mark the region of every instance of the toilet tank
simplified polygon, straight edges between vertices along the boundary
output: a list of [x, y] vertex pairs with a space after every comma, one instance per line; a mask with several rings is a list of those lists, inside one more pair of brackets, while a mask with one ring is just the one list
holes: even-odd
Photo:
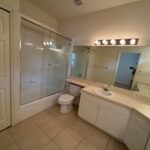
[[69, 93], [74, 96], [79, 96], [81, 89], [81, 87], [73, 84], [69, 84]]

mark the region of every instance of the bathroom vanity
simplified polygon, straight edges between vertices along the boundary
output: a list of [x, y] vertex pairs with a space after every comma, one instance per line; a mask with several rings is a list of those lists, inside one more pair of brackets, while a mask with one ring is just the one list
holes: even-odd
[[117, 139], [123, 142], [129, 149], [130, 150], [150, 150], [150, 104], [147, 100], [137, 97], [137, 95], [134, 95], [135, 93], [124, 92], [119, 89], [114, 89], [110, 87], [109, 86], [110, 91], [103, 92], [101, 87], [104, 87], [104, 84], [100, 83], [95, 83], [91, 81], [79, 79], [71, 77], [71, 78], [66, 79], [68, 83], [72, 83], [78, 85], [82, 87], [80, 100], [79, 107], [78, 115], [83, 119], [102, 130], [106, 132]]
[[126, 95], [120, 94], [116, 92], [113, 93], [113, 95], [105, 96], [100, 94], [96, 92], [99, 88], [95, 86], [86, 86], [88, 87], [82, 89], [81, 94], [81, 95], [78, 114], [79, 116], [93, 125], [101, 129], [119, 140], [125, 143], [130, 150], [148, 150], [149, 148], [149, 142], [148, 142], [150, 134], [150, 105], [142, 102], [142, 101], [137, 100]]
[[117, 138], [119, 139], [123, 139], [123, 138], [125, 131], [129, 118], [130, 114], [130, 110], [115, 104], [109, 102], [102, 98], [99, 98], [97, 97], [84, 92], [82, 92], [79, 107], [79, 111], [78, 113], [80, 117], [86, 120], [92, 124], [105, 131]]

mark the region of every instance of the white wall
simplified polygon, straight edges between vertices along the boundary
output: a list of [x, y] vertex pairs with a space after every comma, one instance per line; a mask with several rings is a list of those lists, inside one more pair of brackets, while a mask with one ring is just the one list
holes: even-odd
[[142, 45], [149, 44], [150, 42], [150, 0], [142, 0], [139, 2], [133, 3], [118, 7], [116, 7], [109, 9], [86, 15], [71, 19], [66, 20], [59, 22], [59, 26], [58, 29], [62, 32], [68, 36], [73, 38], [75, 41], [75, 45], [93, 45], [95, 39], [108, 39], [115, 38], [113, 39], [122, 38], [128, 38], [135, 37], [140, 38], [140, 44]]
[[44, 24], [47, 25], [52, 28], [57, 30], [58, 22], [54, 17], [49, 14], [48, 14], [44, 12], [39, 8], [34, 5], [28, 1], [26, 0], [20, 0], [20, 12], [25, 15], [31, 18]]

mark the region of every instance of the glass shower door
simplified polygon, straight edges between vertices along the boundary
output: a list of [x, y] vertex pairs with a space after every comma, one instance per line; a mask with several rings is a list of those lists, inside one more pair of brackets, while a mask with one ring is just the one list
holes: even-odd
[[48, 95], [50, 95], [58, 92], [59, 91], [63, 91], [65, 87], [65, 81], [67, 70], [68, 65], [67, 67], [68, 54], [69, 44], [70, 42], [62, 37], [61, 37], [57, 35], [53, 35], [53, 43], [49, 51], [49, 55], [48, 70], [48, 80], [47, 85]]
[[70, 42], [71, 41], [65, 38], [64, 38], [57, 34], [52, 32], [32, 23], [22, 19], [21, 26], [21, 104], [25, 104], [33, 101], [59, 92], [64, 90], [65, 86], [65, 80], [67, 72], [68, 54]]
[[42, 62], [43, 48], [42, 50], [43, 44], [43, 36], [40, 28], [24, 20], [22, 20], [21, 29], [21, 104], [24, 104], [34, 100], [42, 98], [41, 97], [41, 80], [42, 76], [41, 75]]

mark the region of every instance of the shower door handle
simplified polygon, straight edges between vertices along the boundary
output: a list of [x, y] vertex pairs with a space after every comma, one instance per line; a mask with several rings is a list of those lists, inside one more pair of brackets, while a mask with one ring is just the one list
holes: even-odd
[[32, 79], [31, 78], [30, 83], [35, 83], [36, 81], [36, 79]]

